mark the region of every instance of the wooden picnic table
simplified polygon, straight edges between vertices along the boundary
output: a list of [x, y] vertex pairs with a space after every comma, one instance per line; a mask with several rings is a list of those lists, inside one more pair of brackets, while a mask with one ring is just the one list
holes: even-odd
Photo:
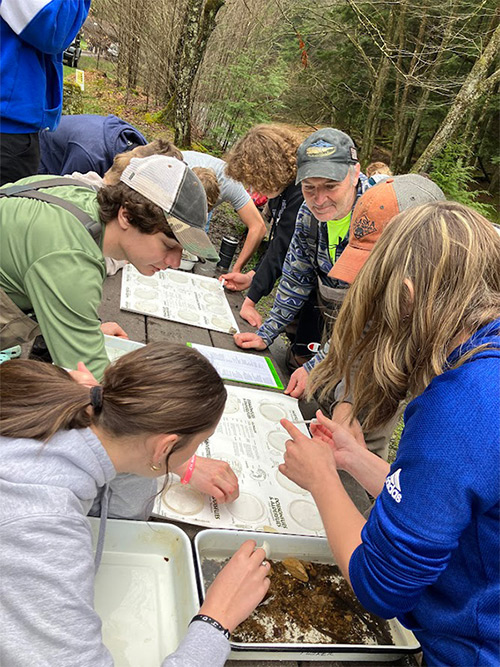
[[[103, 321], [116, 321], [124, 328], [131, 340], [144, 343], [164, 341], [183, 343], [189, 342], [231, 350], [237, 350], [232, 335], [162, 319], [120, 310], [120, 299], [122, 275], [121, 271], [107, 278], [103, 287], [103, 298], [100, 310], [100, 316]], [[265, 352], [251, 351], [253, 353], [270, 356], [285, 387], [290, 377], [284, 364], [285, 354], [285, 347], [283, 342], [278, 339]], [[370, 506], [370, 500], [362, 487], [346, 473], [341, 472], [342, 480], [347, 492], [361, 512], [366, 512]], [[353, 667], [373, 667], [381, 662], [321, 661], [287, 660], [278, 662], [284, 667], [337, 667], [347, 663]], [[241, 332], [255, 331], [238, 313], [244, 298], [242, 294], [225, 291], [228, 301]], [[265, 660], [231, 660], [226, 663], [228, 667], [275, 667], [277, 661]], [[180, 526], [192, 540], [201, 527], [158, 518], [154, 520], [169, 522]], [[405, 656], [389, 664], [397, 666], [413, 667], [417, 664], [414, 658]], [[305, 418], [310, 418], [314, 411], [312, 406], [301, 401], [299, 405]], [[265, 391], [278, 391], [270, 388]]]

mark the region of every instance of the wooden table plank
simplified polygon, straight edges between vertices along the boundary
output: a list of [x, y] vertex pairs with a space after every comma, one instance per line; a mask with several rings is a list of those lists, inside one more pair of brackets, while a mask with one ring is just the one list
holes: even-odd
[[146, 320], [147, 342], [153, 342], [166, 341], [183, 344], [189, 342], [212, 346], [210, 332], [206, 329], [199, 327], [190, 326], [183, 323], [160, 319], [148, 316]]
[[99, 310], [99, 314], [103, 322], [114, 321], [118, 323], [126, 332], [131, 340], [144, 343], [147, 342], [146, 337], [146, 320], [145, 316], [120, 309], [120, 301], [122, 272], [120, 271], [113, 276], [108, 276], [104, 282], [103, 287], [103, 297]]

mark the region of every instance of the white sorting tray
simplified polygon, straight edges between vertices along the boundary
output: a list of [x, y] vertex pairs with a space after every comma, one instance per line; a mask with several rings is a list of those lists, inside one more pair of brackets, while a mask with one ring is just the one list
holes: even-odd
[[[420, 646], [413, 633], [403, 627], [395, 618], [389, 621], [395, 642], [394, 646], [382, 645], [263, 643], [245, 643], [231, 642], [232, 649], [230, 658], [236, 660], [293, 660], [316, 661], [371, 661], [384, 662], [398, 659], [403, 654], [414, 653], [420, 651]], [[289, 556], [320, 563], [335, 563], [326, 538], [255, 532], [207, 529], [198, 533], [194, 539], [196, 565], [203, 595], [205, 591], [201, 562], [202, 558], [226, 558], [232, 555], [245, 540], [253, 538], [259, 546], [264, 539], [269, 543], [271, 550], [270, 559], [281, 560]]]
[[104, 334], [104, 339], [106, 352], [111, 362], [127, 353], [145, 346], [143, 343]]
[[[184, 636], [189, 622], [199, 608], [199, 602], [193, 558], [189, 538], [180, 528], [167, 524], [108, 519], [102, 560], [95, 582], [95, 608], [102, 620], [103, 641], [112, 654], [116, 667], [158, 667], [166, 656], [174, 651]], [[99, 529], [100, 519], [90, 518], [95, 546]]]

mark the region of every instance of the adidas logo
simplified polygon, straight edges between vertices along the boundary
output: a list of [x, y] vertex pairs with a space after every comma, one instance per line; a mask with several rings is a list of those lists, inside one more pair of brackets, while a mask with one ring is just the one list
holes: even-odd
[[398, 469], [391, 475], [386, 478], [385, 483], [386, 488], [388, 492], [391, 496], [397, 503], [401, 503], [402, 496], [400, 482], [400, 477], [401, 469]]

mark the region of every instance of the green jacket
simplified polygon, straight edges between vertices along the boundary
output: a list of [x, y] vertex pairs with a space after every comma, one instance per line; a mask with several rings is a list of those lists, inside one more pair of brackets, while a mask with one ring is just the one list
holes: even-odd
[[[109, 362], [106, 354], [98, 314], [102, 293], [102, 284], [106, 276], [105, 260], [102, 251], [79, 220], [63, 208], [44, 202], [20, 197], [0, 198], [0, 286], [20, 309], [34, 311], [49, 350], [55, 363], [61, 366], [74, 369], [79, 361], [83, 361], [99, 380]], [[70, 185], [42, 190], [71, 202], [88, 213], [93, 219], [98, 220], [97, 192], [81, 187]], [[27, 183], [47, 178], [45, 175], [18, 180], [18, 183]]]

